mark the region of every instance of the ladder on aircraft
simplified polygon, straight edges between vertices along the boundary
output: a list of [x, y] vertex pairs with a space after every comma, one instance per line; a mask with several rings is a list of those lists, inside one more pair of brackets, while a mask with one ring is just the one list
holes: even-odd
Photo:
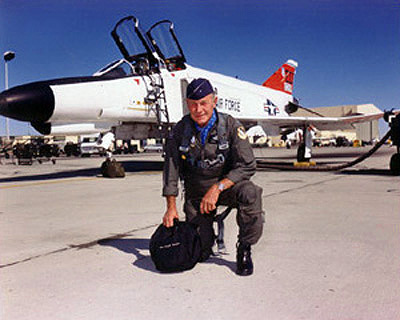
[[171, 125], [170, 120], [166, 98], [164, 85], [162, 76], [156, 75], [156, 77], [149, 75], [151, 82], [151, 86], [152, 88], [148, 90], [148, 93], [144, 100], [150, 107], [150, 111], [153, 112], [156, 116], [158, 128], [160, 132], [161, 138], [166, 137], [166, 133], [171, 129]]
[[[134, 66], [139, 66], [144, 59], [147, 63], [147, 68], [142, 69], [141, 76], [147, 76], [150, 80], [150, 84], [145, 101], [150, 107], [150, 111], [155, 113], [158, 127], [161, 137], [166, 137], [166, 133], [171, 129], [170, 119], [168, 111], [165, 91], [165, 87], [162, 75], [162, 70], [168, 67], [166, 62], [170, 60], [173, 62], [179, 62], [183, 65], [185, 58], [173, 30], [173, 26], [172, 22], [165, 20], [159, 22], [152, 26], [148, 32], [144, 34], [139, 25], [139, 21], [133, 16], [129, 16], [120, 20], [116, 25], [111, 33], [113, 38], [125, 59]], [[151, 32], [157, 30], [159, 35], [168, 36], [167, 40], [168, 46], [163, 49], [173, 55], [176, 59], [168, 59], [169, 57], [164, 55], [161, 49], [156, 45], [156, 39]]]

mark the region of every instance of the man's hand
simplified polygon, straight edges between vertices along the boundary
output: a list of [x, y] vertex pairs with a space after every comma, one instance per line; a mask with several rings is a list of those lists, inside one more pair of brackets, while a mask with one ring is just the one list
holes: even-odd
[[231, 179], [225, 178], [224, 178], [217, 184], [212, 185], [207, 192], [203, 198], [200, 205], [200, 211], [203, 215], [205, 213], [207, 214], [211, 212], [216, 209], [216, 205], [219, 198], [220, 194], [222, 191], [218, 189], [218, 184], [221, 183], [224, 185], [224, 190], [231, 188], [235, 183], [230, 180]]
[[218, 188], [218, 185], [214, 184], [216, 185], [211, 186], [210, 188], [204, 196], [201, 202], [200, 207], [200, 213], [204, 214], [204, 213], [208, 214], [209, 213], [216, 209], [216, 204], [218, 200], [219, 196], [221, 192]]
[[179, 219], [179, 216], [176, 207], [176, 197], [172, 196], [168, 196], [166, 197], [167, 203], [167, 210], [164, 215], [163, 218], [163, 222], [164, 226], [168, 228], [173, 226], [174, 222], [174, 219]]
[[173, 226], [174, 224], [174, 219], [179, 219], [179, 218], [178, 214], [176, 210], [170, 210], [172, 209], [168, 210], [167, 210], [165, 214], [164, 213], [163, 222], [164, 226], [168, 228]]

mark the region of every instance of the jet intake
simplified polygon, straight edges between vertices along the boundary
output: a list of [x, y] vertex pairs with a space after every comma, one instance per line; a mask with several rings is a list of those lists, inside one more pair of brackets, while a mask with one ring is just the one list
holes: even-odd
[[285, 107], [285, 109], [286, 113], [291, 114], [297, 111], [299, 107], [299, 105], [292, 102], [289, 102]]
[[[101, 109], [98, 115], [98, 120], [121, 121], [130, 121], [134, 120], [139, 121], [152, 122], [152, 121], [156, 122], [156, 118], [154, 113], [149, 114], [149, 107], [143, 107], [141, 108], [107, 108]], [[147, 115], [144, 115], [146, 111]]]

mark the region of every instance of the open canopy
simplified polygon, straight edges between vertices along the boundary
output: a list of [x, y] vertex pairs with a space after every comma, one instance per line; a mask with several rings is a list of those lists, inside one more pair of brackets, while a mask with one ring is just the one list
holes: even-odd
[[175, 70], [184, 69], [186, 60], [181, 47], [174, 31], [173, 24], [170, 20], [163, 20], [158, 22], [151, 27], [146, 34], [151, 42], [158, 55], [163, 59], [169, 71]]
[[116, 25], [111, 33], [112, 36], [124, 58], [135, 66], [144, 69], [157, 70], [161, 67], [166, 67], [169, 71], [185, 69], [185, 58], [182, 50], [174, 31], [172, 22], [168, 20], [163, 20], [154, 24], [146, 34], [140, 28], [138, 19], [133, 16], [129, 16], [120, 20]]

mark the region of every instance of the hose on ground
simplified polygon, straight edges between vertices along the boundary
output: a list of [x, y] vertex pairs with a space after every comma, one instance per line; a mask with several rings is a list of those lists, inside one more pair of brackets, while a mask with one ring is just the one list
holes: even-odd
[[303, 167], [299, 166], [295, 166], [291, 164], [273, 164], [261, 159], [256, 160], [257, 162], [257, 170], [270, 169], [290, 170], [301, 171], [338, 171], [355, 165], [363, 161], [369, 157], [377, 151], [388, 139], [391, 135], [391, 128], [378, 143], [366, 153], [351, 161], [343, 164], [335, 165], [327, 165], [307, 166]]

